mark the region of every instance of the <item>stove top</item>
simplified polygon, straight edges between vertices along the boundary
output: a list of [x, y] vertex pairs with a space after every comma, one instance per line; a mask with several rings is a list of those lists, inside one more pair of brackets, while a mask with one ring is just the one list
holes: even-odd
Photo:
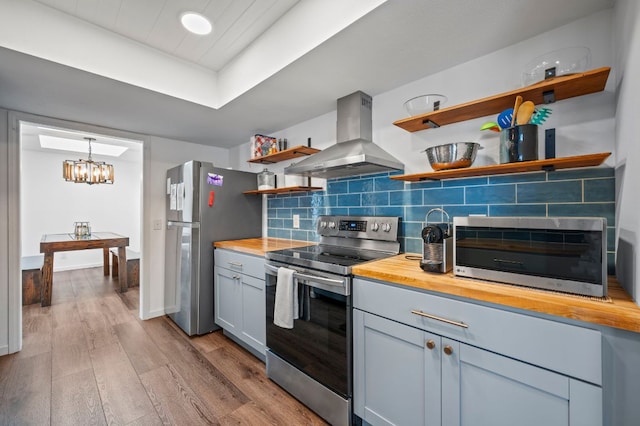
[[319, 216], [317, 223], [317, 230], [321, 238], [320, 244], [268, 252], [266, 256], [267, 260], [335, 273], [342, 275], [350, 275], [352, 266], [365, 262], [395, 255], [399, 253], [399, 244], [397, 240], [397, 234], [399, 218], [395, 217], [332, 216]]

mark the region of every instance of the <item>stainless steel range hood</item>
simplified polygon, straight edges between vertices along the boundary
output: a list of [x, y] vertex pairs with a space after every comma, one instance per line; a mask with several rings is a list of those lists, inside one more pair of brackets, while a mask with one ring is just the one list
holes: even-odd
[[304, 176], [324, 178], [334, 178], [404, 169], [404, 164], [372, 142], [372, 97], [360, 91], [337, 100], [337, 144], [289, 166], [284, 169], [284, 173]]

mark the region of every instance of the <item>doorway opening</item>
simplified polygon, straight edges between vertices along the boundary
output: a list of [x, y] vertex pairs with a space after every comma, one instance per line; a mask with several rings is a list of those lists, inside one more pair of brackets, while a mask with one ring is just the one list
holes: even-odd
[[[21, 259], [41, 257], [39, 245], [43, 234], [74, 234], [74, 222], [89, 222], [91, 232], [110, 232], [129, 237], [129, 249], [138, 254], [142, 266], [143, 228], [143, 184], [144, 140], [137, 135], [110, 129], [42, 117], [21, 114], [16, 121], [20, 162], [19, 183], [20, 227], [19, 242]], [[113, 184], [91, 184], [64, 181], [62, 164], [66, 160], [88, 160], [88, 142], [85, 138], [92, 138], [92, 159], [114, 165]], [[103, 249], [55, 253], [54, 269], [53, 302], [56, 300], [55, 272], [103, 266]], [[115, 149], [116, 154], [108, 154]]]

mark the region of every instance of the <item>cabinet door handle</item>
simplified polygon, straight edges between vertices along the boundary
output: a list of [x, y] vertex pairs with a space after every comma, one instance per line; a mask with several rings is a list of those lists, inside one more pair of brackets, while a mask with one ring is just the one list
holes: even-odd
[[464, 328], [468, 328], [470, 326], [462, 322], [460, 322], [451, 320], [437, 316], [429, 314], [419, 310], [412, 310], [411, 313], [416, 315], [443, 322], [449, 324]]
[[451, 355], [453, 352], [453, 348], [449, 345], [445, 345], [443, 349], [443, 350], [446, 355]]
[[231, 278], [235, 279], [233, 280], [240, 279], [240, 276], [236, 275], [235, 275]]
[[242, 263], [238, 262], [228, 262], [228, 264], [232, 266], [239, 267], [241, 268], [243, 265]]
[[426, 347], [431, 350], [435, 348], [436, 344], [435, 344], [434, 340], [430, 339], [426, 342]]

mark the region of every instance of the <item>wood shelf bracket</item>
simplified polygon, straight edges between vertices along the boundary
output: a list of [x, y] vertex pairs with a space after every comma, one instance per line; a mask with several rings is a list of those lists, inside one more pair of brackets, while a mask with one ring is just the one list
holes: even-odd
[[551, 90], [545, 91], [543, 93], [543, 100], [545, 104], [547, 104], [554, 103], [556, 100], [555, 96], [555, 92], [552, 88]]
[[423, 119], [423, 124], [424, 124], [432, 128], [438, 128], [441, 126], [439, 125], [433, 121], [429, 119], [425, 119], [424, 121]]

